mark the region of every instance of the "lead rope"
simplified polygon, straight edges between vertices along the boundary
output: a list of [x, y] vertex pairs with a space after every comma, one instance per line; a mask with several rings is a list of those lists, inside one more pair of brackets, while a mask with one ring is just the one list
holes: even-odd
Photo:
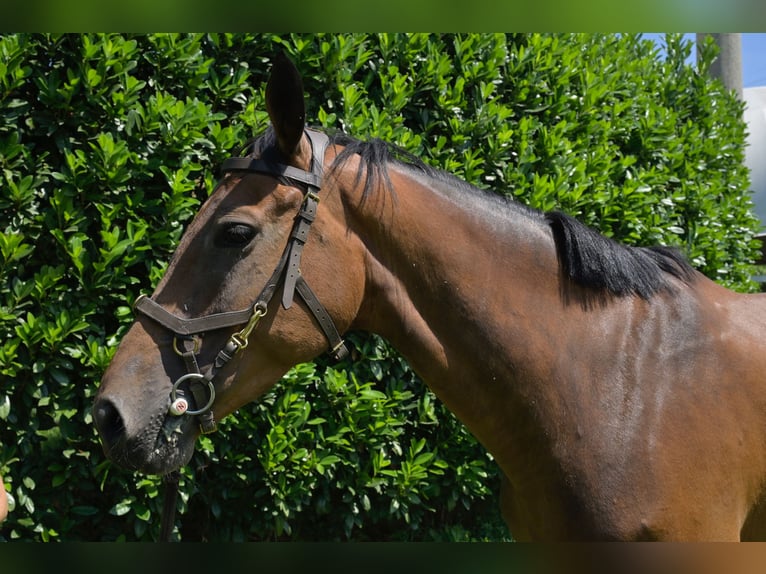
[[163, 494], [164, 500], [162, 514], [159, 542], [171, 542], [171, 537], [175, 524], [175, 520], [176, 506], [179, 489], [180, 471], [173, 471], [163, 477], [164, 490]]

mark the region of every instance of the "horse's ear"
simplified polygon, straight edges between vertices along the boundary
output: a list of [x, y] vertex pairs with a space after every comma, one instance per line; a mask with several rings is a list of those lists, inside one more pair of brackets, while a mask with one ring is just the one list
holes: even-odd
[[295, 65], [284, 53], [280, 52], [275, 58], [266, 89], [266, 108], [274, 130], [280, 151], [289, 158], [299, 151], [299, 146], [303, 133], [305, 122], [305, 108], [302, 78]]

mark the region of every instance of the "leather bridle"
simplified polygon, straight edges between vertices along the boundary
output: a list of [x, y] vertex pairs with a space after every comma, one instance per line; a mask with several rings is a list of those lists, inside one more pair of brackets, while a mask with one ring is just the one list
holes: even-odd
[[[282, 306], [288, 310], [291, 306], [296, 292], [304, 302], [329, 341], [331, 356], [338, 361], [348, 355], [348, 350], [329, 314], [300, 273], [301, 254], [316, 215], [323, 174], [323, 157], [329, 140], [325, 134], [310, 130], [305, 130], [312, 149], [311, 171], [306, 170], [260, 158], [236, 157], [226, 160], [221, 167], [222, 173], [242, 171], [266, 174], [286, 180], [302, 190], [304, 198], [296, 218], [286, 247], [273, 273], [251, 306], [243, 310], [217, 313], [187, 320], [168, 311], [147, 296], [141, 295], [134, 304], [135, 311], [144, 314], [175, 334], [173, 349], [185, 362], [187, 373], [175, 381], [171, 390], [169, 412], [176, 416], [188, 415], [199, 417], [200, 430], [204, 434], [214, 432], [217, 426], [211, 410], [215, 399], [214, 377], [238, 352], [247, 347], [249, 337], [261, 318], [268, 313], [270, 303], [279, 285], [283, 282]], [[196, 357], [200, 351], [202, 335], [207, 332], [244, 325], [241, 329], [232, 334], [211, 365], [203, 373], [199, 368]], [[190, 409], [190, 399], [195, 407]]]

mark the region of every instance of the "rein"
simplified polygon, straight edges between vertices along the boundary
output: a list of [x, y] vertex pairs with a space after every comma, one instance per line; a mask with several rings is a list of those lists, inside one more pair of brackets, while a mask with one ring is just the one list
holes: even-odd
[[[331, 357], [338, 361], [348, 356], [348, 350], [331, 317], [300, 273], [300, 262], [303, 248], [316, 215], [323, 174], [323, 160], [328, 141], [327, 135], [306, 129], [312, 148], [311, 172], [267, 160], [242, 157], [230, 158], [222, 163], [221, 172], [240, 171], [262, 173], [285, 179], [297, 185], [304, 192], [304, 199], [294, 222], [287, 245], [273, 273], [253, 303], [247, 309], [219, 313], [188, 319], [173, 314], [144, 294], [134, 302], [134, 310], [150, 318], [176, 335], [173, 344], [174, 351], [184, 360], [187, 373], [176, 380], [171, 388], [169, 413], [174, 416], [197, 416], [202, 434], [209, 434], [218, 429], [212, 411], [215, 395], [214, 379], [220, 370], [240, 351], [248, 346], [249, 337], [260, 321], [268, 312], [270, 303], [280, 283], [284, 283], [281, 305], [286, 309], [291, 308], [296, 292], [303, 301], [328, 339]], [[212, 363], [204, 372], [200, 369], [196, 358], [201, 348], [201, 337], [205, 332], [239, 326], [243, 327], [231, 335]], [[179, 475], [175, 472], [165, 477], [165, 500], [161, 530], [161, 541], [169, 541], [173, 527]]]

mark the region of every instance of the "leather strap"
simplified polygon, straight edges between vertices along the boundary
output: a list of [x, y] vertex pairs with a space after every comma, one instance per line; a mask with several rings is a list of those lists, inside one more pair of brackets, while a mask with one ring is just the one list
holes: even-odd
[[221, 172], [234, 171], [247, 171], [285, 177], [307, 185], [314, 191], [318, 191], [321, 186], [323, 175], [323, 159], [329, 140], [326, 134], [312, 130], [305, 130], [312, 149], [312, 157], [310, 171], [306, 171], [299, 168], [260, 158], [256, 159], [244, 157], [235, 157], [225, 160], [221, 166]]
[[312, 148], [312, 160], [311, 171], [314, 176], [318, 179], [319, 183], [315, 185], [316, 191], [320, 189], [323, 176], [323, 164], [325, 152], [330, 140], [327, 135], [323, 133], [311, 130], [306, 130], [307, 135]]
[[226, 159], [221, 166], [221, 172], [236, 171], [244, 171], [262, 173], [277, 176], [282, 176], [305, 184], [317, 189], [321, 186], [321, 174], [311, 173], [294, 167], [261, 159], [255, 159], [240, 157]]
[[[196, 358], [197, 346], [197, 341], [189, 337], [179, 337], [176, 342], [176, 347], [178, 350], [178, 340], [181, 341], [180, 345], [183, 350], [180, 354], [184, 361], [187, 369], [187, 373], [192, 373], [201, 374]], [[207, 386], [196, 380], [190, 383], [189, 388], [191, 392], [194, 403], [194, 410], [200, 409], [207, 401], [206, 390]], [[203, 434], [208, 434], [213, 432], [218, 428], [211, 410], [207, 410], [198, 415], [200, 428]], [[212, 368], [204, 377], [208, 380], [212, 380], [215, 373]], [[178, 395], [185, 394], [184, 390], [178, 387], [177, 392]]]
[[175, 515], [180, 475], [180, 471], [173, 471], [163, 477], [162, 481], [164, 485], [164, 501], [163, 506], [159, 542], [171, 542], [171, 538], [175, 523]]
[[308, 238], [310, 227], [316, 216], [318, 201], [317, 197], [313, 192], [309, 192], [305, 198], [300, 211], [296, 217], [292, 232], [285, 275], [285, 280], [282, 299], [282, 304], [285, 309], [289, 309], [292, 304], [296, 283], [300, 274], [300, 262], [303, 248]]
[[161, 325], [178, 335], [188, 336], [214, 330], [231, 327], [246, 323], [252, 314], [252, 308], [230, 312], [225, 312], [197, 318], [185, 319], [172, 314], [147, 296], [141, 294], [134, 304], [134, 310], [143, 313]]
[[339, 361], [347, 357], [349, 353], [348, 349], [336, 328], [334, 322], [307, 283], [300, 274], [296, 283], [296, 290], [306, 304], [330, 343], [330, 349], [329, 353], [334, 360]]

